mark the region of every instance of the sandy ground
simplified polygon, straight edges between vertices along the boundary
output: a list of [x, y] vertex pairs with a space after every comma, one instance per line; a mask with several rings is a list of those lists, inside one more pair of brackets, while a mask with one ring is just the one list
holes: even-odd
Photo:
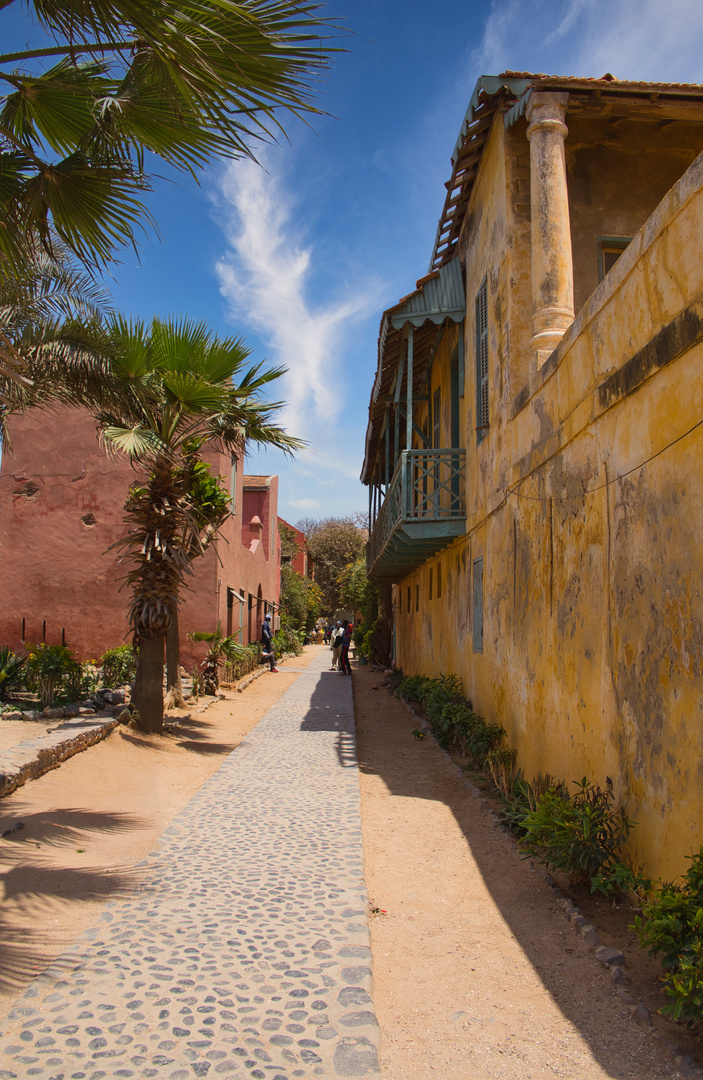
[[12, 748], [22, 742], [44, 735], [57, 726], [57, 721], [46, 720], [38, 721], [21, 721], [3, 720], [0, 716], [0, 753]]
[[431, 740], [418, 741], [410, 734], [417, 725], [403, 704], [384, 690], [382, 674], [361, 666], [353, 673], [361, 779], [367, 883], [376, 914], [371, 923], [374, 964], [374, 999], [382, 1033], [383, 1080], [481, 1080], [556, 1077], [583, 1080], [607, 1078], [646, 1080], [679, 1075], [668, 1052], [637, 1027], [610, 985], [609, 975], [564, 919], [544, 881], [522, 861], [511, 839], [496, 828], [485, 805], [475, 797], [450, 760]]
[[[403, 705], [382, 688], [382, 674], [363, 667], [354, 671], [367, 883], [376, 914], [371, 921], [374, 955], [375, 1003], [382, 1030], [383, 1080], [522, 1080], [545, 1077], [573, 1080], [652, 1080], [679, 1076], [668, 1053], [636, 1026], [611, 988], [608, 975], [564, 920], [544, 882], [522, 862], [511, 840], [496, 829], [485, 806], [473, 795], [446, 756], [430, 741], [417, 742], [410, 733], [416, 724]], [[306, 667], [320, 649], [312, 646], [299, 658], [287, 660], [275, 677], [266, 673], [240, 694], [234, 693], [186, 723], [178, 736], [144, 737], [119, 729], [106, 740], [14, 793], [0, 803], [0, 832], [22, 821], [25, 828], [0, 844], [0, 1017], [30, 979], [94, 922], [105, 904], [130, 893], [139, 881], [138, 863], [149, 853], [162, 830], [298, 675], [285, 669]]]
[[318, 650], [309, 649], [304, 656], [285, 660], [276, 676], [266, 672], [241, 694], [234, 692], [190, 721], [182, 719], [180, 734], [162, 737], [142, 736], [119, 727], [108, 738], [0, 801], [0, 833], [22, 822], [23, 829], [0, 843], [0, 1017], [4, 1015], [25, 985], [97, 918], [106, 903], [132, 892], [140, 877], [135, 866], [152, 850], [159, 835], [233, 749], [298, 676], [288, 669], [306, 667]]

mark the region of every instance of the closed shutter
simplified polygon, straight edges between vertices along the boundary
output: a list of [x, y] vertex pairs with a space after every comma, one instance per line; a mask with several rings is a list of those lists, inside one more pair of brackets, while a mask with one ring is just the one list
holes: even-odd
[[477, 444], [481, 442], [487, 432], [489, 421], [488, 372], [488, 325], [487, 302], [487, 279], [484, 278], [476, 299], [476, 386], [477, 392], [476, 425]]
[[473, 651], [483, 653], [483, 557], [473, 560]]

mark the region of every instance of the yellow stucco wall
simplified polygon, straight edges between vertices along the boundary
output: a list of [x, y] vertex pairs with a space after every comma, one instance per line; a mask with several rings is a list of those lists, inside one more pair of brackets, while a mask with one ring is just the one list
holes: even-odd
[[[538, 372], [529, 355], [529, 219], [524, 210], [525, 162], [529, 160], [515, 134], [496, 124], [484, 155], [462, 242], [467, 284], [465, 393], [460, 402], [461, 443], [467, 447], [467, 535], [399, 584], [396, 593], [396, 656], [406, 673], [456, 672], [479, 713], [503, 724], [527, 776], [545, 770], [571, 781], [585, 775], [602, 783], [608, 775], [637, 824], [629, 844], [653, 874], [674, 877], [686, 869], [685, 857], [703, 842], [703, 429], [685, 435], [703, 416], [703, 159], [699, 157], [662, 201], [623, 256], [586, 303], [552, 359]], [[474, 298], [485, 275], [489, 286], [491, 429], [478, 447], [475, 440]], [[472, 649], [472, 563], [484, 558], [484, 652]], [[448, 378], [449, 340], [434, 360], [430, 388]], [[441, 565], [442, 596], [437, 597], [437, 565]]]

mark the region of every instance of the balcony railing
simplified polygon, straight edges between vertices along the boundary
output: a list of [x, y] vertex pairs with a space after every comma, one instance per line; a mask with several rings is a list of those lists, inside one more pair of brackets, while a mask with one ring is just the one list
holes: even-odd
[[367, 568], [372, 579], [380, 582], [400, 579], [465, 530], [465, 449], [449, 449], [402, 451], [383, 504], [373, 525], [367, 549]]

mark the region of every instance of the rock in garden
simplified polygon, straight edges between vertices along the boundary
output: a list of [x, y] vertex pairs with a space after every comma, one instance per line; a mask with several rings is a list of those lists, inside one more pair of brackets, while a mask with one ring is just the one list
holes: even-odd
[[64, 718], [64, 711], [63, 707], [47, 707], [41, 711], [41, 715], [43, 718], [52, 719]]
[[117, 716], [118, 722], [122, 724], [128, 725], [132, 719], [132, 715], [129, 709], [125, 708]]
[[111, 692], [111, 698], [112, 704], [117, 705], [124, 704], [125, 700], [125, 695], [124, 691], [120, 690], [116, 690]]
[[23, 716], [22, 712], [18, 710], [3, 712], [1, 716], [2, 720], [18, 721], [22, 720]]
[[65, 717], [75, 717], [79, 715], [81, 708], [81, 704], [77, 702], [73, 702], [66, 706], [64, 708], [63, 712]]

